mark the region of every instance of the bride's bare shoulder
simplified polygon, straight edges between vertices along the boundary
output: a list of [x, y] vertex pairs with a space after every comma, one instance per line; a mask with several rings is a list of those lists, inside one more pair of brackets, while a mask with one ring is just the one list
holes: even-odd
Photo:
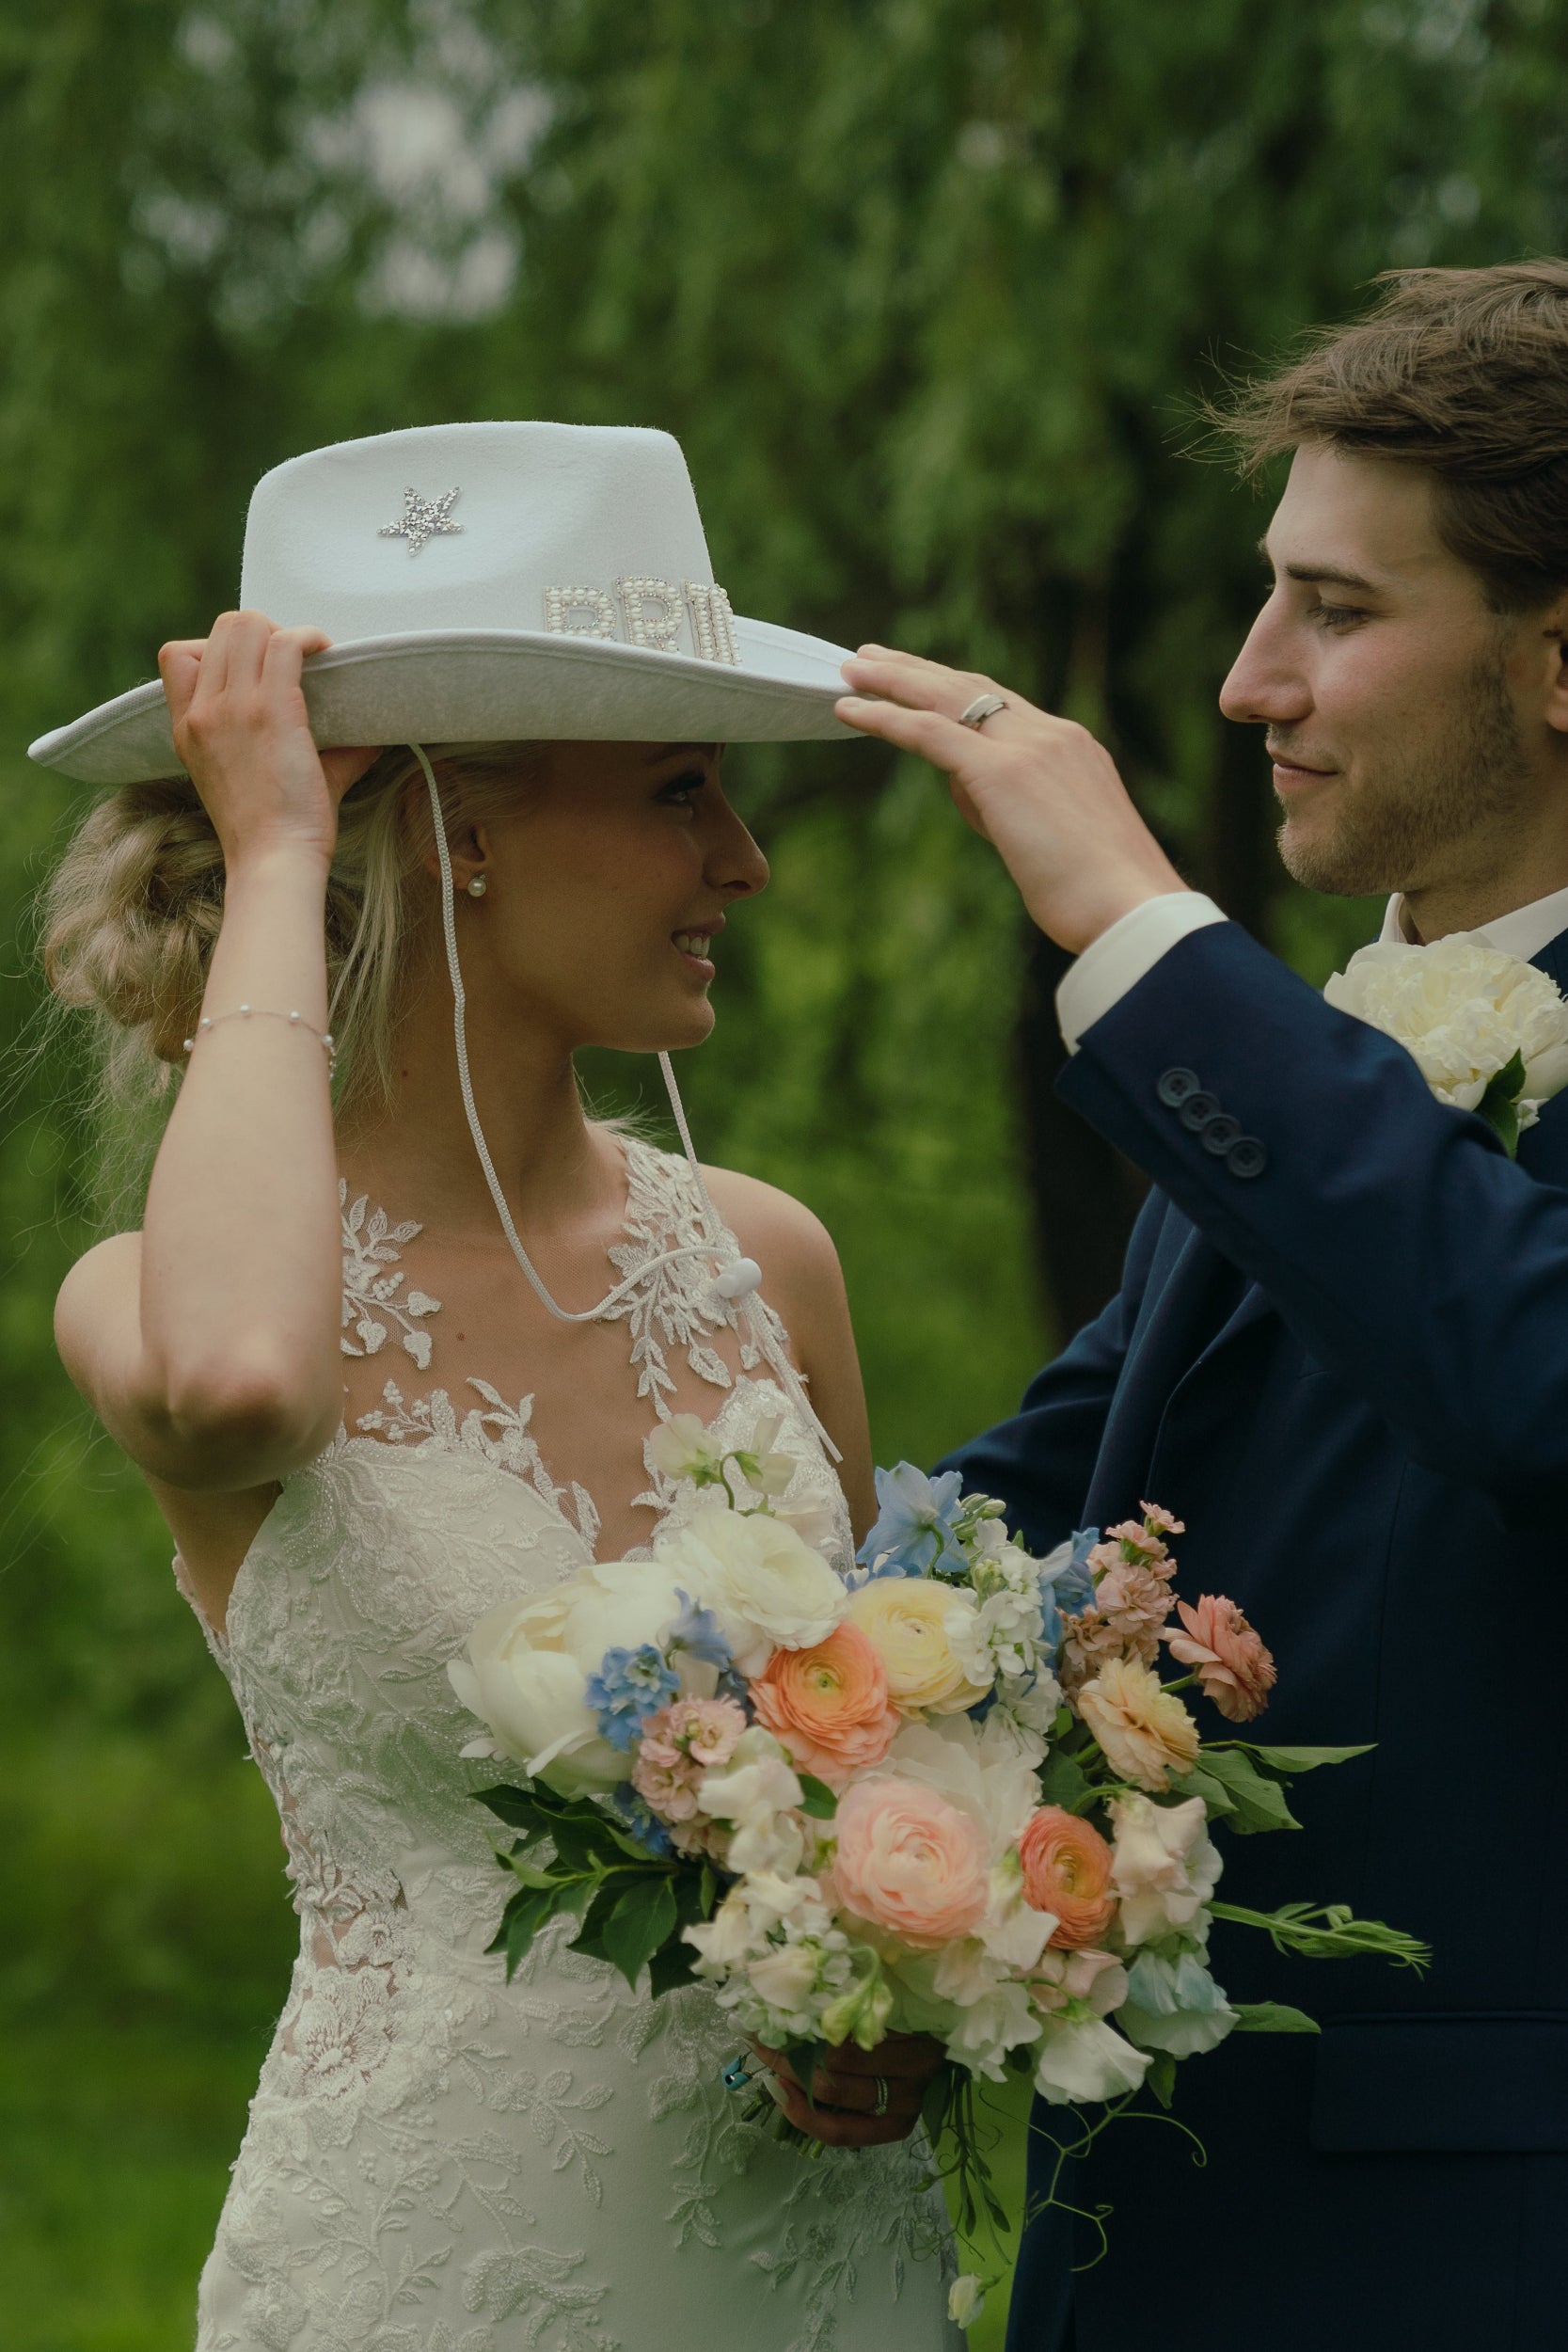
[[704, 1175], [716, 1206], [746, 1253], [756, 1259], [770, 1280], [782, 1278], [786, 1281], [840, 1279], [837, 1252], [828, 1229], [807, 1206], [781, 1188], [737, 1171], [705, 1167]]

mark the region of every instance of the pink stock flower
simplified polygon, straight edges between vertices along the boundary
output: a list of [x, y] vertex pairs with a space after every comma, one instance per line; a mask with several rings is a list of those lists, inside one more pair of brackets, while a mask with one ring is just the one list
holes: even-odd
[[1264, 1710], [1277, 1674], [1273, 1657], [1241, 1610], [1226, 1597], [1201, 1596], [1196, 1607], [1179, 1601], [1176, 1608], [1185, 1631], [1168, 1631], [1164, 1635], [1174, 1658], [1196, 1669], [1202, 1692], [1229, 1722], [1240, 1724], [1253, 1720]]
[[1077, 1949], [1096, 1945], [1110, 1924], [1117, 1905], [1109, 1885], [1114, 1851], [1090, 1823], [1053, 1805], [1037, 1810], [1025, 1824], [1018, 1842], [1026, 1903], [1035, 1911], [1055, 1915], [1058, 1924], [1049, 1939], [1050, 1948]]
[[846, 1620], [823, 1642], [809, 1648], [777, 1650], [749, 1690], [755, 1715], [780, 1740], [796, 1766], [841, 1790], [855, 1772], [882, 1760], [902, 1721], [890, 1703], [886, 1669], [877, 1648], [856, 1624]]
[[1139, 1506], [1144, 1516], [1145, 1525], [1166, 1534], [1180, 1534], [1185, 1533], [1185, 1523], [1177, 1518], [1162, 1506], [1142, 1500]]
[[888, 1776], [856, 1782], [840, 1802], [835, 1821], [837, 1843], [831, 1879], [839, 1904], [860, 1918], [889, 1931], [915, 1949], [936, 1949], [958, 1941], [977, 1925], [987, 1910], [990, 1872], [974, 1820], [924, 1783]]
[[[1148, 1550], [1130, 1561], [1119, 1548], [1102, 1545], [1090, 1554], [1091, 1562], [1102, 1566], [1090, 1608], [1065, 1620], [1065, 1640], [1059, 1670], [1064, 1691], [1070, 1699], [1111, 1661], [1132, 1659], [1151, 1667], [1157, 1657], [1163, 1629], [1175, 1601], [1169, 1586], [1176, 1564], [1161, 1551]], [[1111, 1555], [1101, 1564], [1101, 1553]]]
[[734, 1832], [733, 1823], [699, 1818], [694, 1820], [673, 1823], [671, 1827], [672, 1841], [678, 1852], [689, 1857], [710, 1859], [721, 1867], [728, 1867], [730, 1848]]
[[654, 1813], [665, 1821], [673, 1823], [690, 1820], [697, 1812], [696, 1775], [689, 1771], [685, 1759], [678, 1757], [673, 1766], [649, 1757], [645, 1744], [634, 1760], [631, 1775], [633, 1786]]
[[744, 1709], [734, 1698], [688, 1698], [675, 1699], [665, 1711], [670, 1727], [666, 1736], [704, 1769], [716, 1768], [727, 1763], [747, 1726]]
[[689, 1822], [698, 1812], [697, 1785], [705, 1772], [727, 1762], [747, 1724], [744, 1710], [733, 1698], [678, 1698], [645, 1719], [631, 1773], [632, 1784], [653, 1812], [671, 1824]]

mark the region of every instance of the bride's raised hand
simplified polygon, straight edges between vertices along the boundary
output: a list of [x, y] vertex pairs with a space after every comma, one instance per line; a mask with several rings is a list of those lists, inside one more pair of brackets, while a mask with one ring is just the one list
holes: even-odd
[[336, 839], [338, 803], [376, 755], [375, 746], [319, 752], [311, 736], [301, 679], [303, 660], [331, 644], [317, 628], [278, 628], [259, 612], [234, 612], [218, 616], [207, 640], [172, 641], [160, 650], [159, 667], [170, 713], [174, 743], [215, 827], [228, 869], [277, 848], [303, 850], [329, 864]]
[[[958, 810], [1003, 857], [1036, 924], [1075, 956], [1116, 921], [1146, 899], [1187, 887], [1138, 814], [1108, 753], [1085, 727], [1037, 707], [986, 677], [879, 645], [867, 644], [843, 669], [851, 692], [835, 706], [841, 721], [925, 757], [947, 772]], [[962, 723], [963, 714], [982, 696], [999, 696], [1003, 705], [977, 726]]]

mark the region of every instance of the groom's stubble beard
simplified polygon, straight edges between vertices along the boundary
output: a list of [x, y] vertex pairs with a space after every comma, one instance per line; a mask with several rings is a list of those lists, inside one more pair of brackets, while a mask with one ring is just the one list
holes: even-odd
[[[1280, 860], [1294, 880], [1325, 896], [1361, 896], [1407, 890], [1426, 881], [1433, 870], [1452, 871], [1452, 853], [1506, 834], [1530, 803], [1529, 781], [1518, 723], [1500, 651], [1488, 649], [1453, 698], [1451, 717], [1426, 743], [1382, 763], [1356, 790], [1345, 794], [1332, 829], [1315, 838], [1293, 837], [1289, 813], [1276, 834]], [[1288, 743], [1275, 729], [1270, 744], [1289, 758]]]

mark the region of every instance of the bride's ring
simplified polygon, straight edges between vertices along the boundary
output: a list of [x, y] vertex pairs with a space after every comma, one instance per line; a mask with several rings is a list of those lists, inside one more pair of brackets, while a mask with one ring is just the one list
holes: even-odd
[[888, 2112], [890, 2097], [890, 2087], [887, 2079], [877, 2075], [873, 2080], [876, 2096], [871, 2111], [874, 2118], [883, 2118]]
[[958, 718], [958, 724], [978, 730], [990, 716], [1007, 707], [1006, 698], [988, 691], [975, 698]]

